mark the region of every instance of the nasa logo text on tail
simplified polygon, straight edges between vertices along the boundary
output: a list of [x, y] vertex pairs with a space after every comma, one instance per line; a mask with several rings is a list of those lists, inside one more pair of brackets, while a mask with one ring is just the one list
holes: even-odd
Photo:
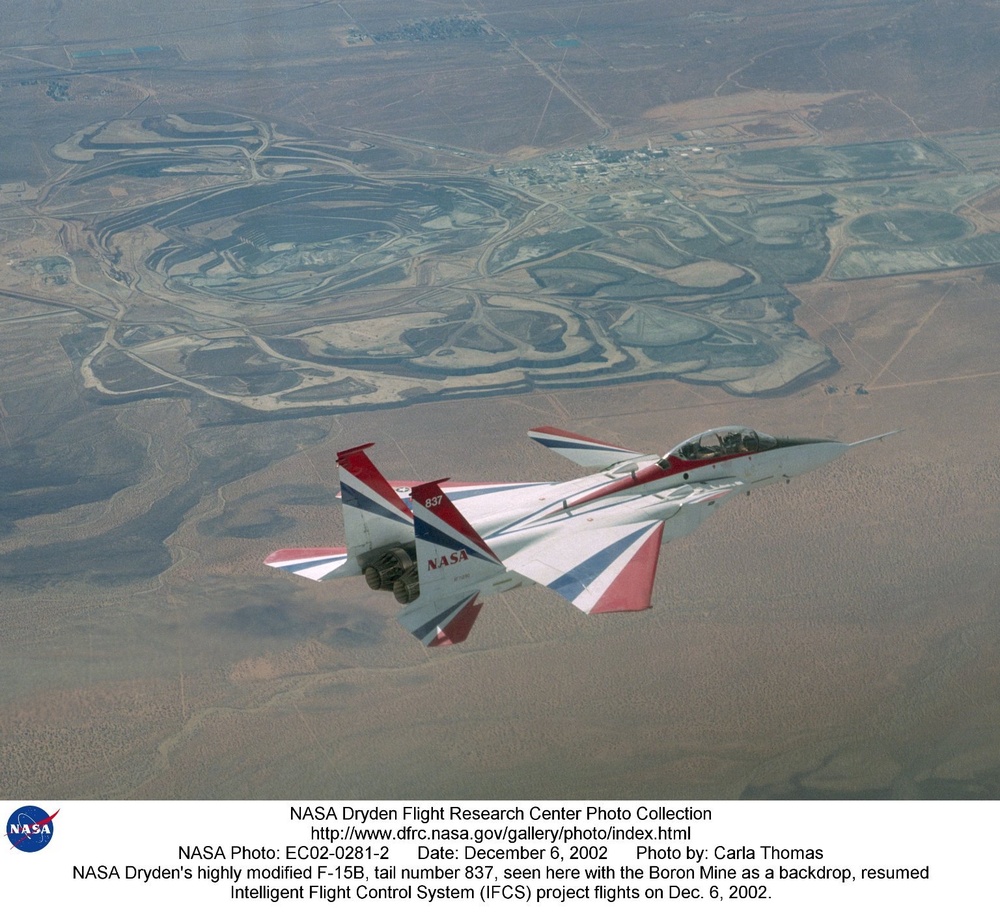
[[13, 847], [24, 852], [36, 852], [46, 847], [53, 837], [53, 821], [59, 810], [50, 815], [38, 806], [26, 805], [15, 810], [7, 820], [7, 837]]

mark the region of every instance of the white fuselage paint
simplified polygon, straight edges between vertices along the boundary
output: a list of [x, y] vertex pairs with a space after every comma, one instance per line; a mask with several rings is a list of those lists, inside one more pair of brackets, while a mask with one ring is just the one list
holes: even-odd
[[[498, 509], [495, 497], [479, 508], [458, 502], [468, 519], [502, 562], [569, 518], [584, 517], [598, 529], [646, 521], [664, 521], [663, 544], [690, 534], [719, 506], [733, 495], [790, 479], [823, 466], [844, 454], [851, 446], [838, 442], [816, 442], [782, 447], [750, 455], [729, 457], [682, 472], [662, 477], [565, 508], [562, 501], [571, 502], [625, 477], [641, 477], [643, 470], [656, 465], [658, 456], [626, 461], [603, 471], [559, 484], [545, 484], [505, 498], [510, 502]], [[744, 484], [739, 489], [723, 491], [717, 499], [686, 505], [681, 513], [681, 500], [690, 490], [690, 485], [718, 481], [721, 485], [736, 480]], [[484, 596], [535, 583], [514, 571], [507, 570], [475, 586]], [[623, 475], [618, 467], [630, 468]]]

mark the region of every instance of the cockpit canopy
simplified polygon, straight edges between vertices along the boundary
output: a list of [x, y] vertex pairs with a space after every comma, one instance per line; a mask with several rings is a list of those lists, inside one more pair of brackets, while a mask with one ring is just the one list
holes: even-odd
[[690, 438], [672, 449], [664, 458], [664, 462], [675, 456], [686, 461], [695, 461], [707, 459], [760, 453], [777, 447], [777, 441], [774, 437], [745, 427], [732, 426], [712, 429]]

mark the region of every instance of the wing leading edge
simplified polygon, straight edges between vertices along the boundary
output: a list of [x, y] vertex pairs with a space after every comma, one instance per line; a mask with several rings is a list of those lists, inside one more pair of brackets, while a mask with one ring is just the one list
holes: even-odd
[[[421, 599], [435, 599], [438, 613], [450, 612], [463, 582], [476, 581], [484, 583], [508, 570], [551, 589], [586, 613], [636, 611], [649, 608], [664, 523], [657, 519], [611, 526], [595, 525], [585, 516], [561, 520], [531, 545], [501, 559], [438, 486], [442, 482], [431, 482], [414, 489], [413, 499], [417, 539], [417, 555], [421, 578]], [[474, 596], [463, 598], [463, 602], [476, 600]]]
[[552, 535], [516, 553], [505, 561], [507, 568], [555, 592], [585, 613], [641, 611], [649, 608], [664, 525], [662, 520], [603, 528], [563, 525], [575, 530]]
[[614, 445], [549, 426], [533, 428], [528, 434], [530, 438], [560, 455], [584, 467], [599, 468], [630, 459], [641, 458], [643, 454]]
[[729, 481], [680, 486], [672, 499], [664, 500], [645, 520], [608, 525], [595, 524], [589, 516], [570, 516], [554, 523], [548, 534], [504, 560], [507, 568], [556, 592], [585, 613], [640, 611], [649, 608], [661, 544], [697, 525], [714, 507], [745, 487], [744, 482], [734, 479]]

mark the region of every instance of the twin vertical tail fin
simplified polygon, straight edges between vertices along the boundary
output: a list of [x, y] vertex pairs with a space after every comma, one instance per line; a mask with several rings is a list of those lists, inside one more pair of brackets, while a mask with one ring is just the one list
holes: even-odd
[[337, 457], [347, 547], [330, 548], [294, 548], [275, 551], [264, 562], [269, 565], [316, 581], [364, 573], [371, 588], [392, 590], [409, 569], [415, 578], [413, 547], [413, 523], [411, 511], [365, 453], [372, 443], [338, 452]]
[[373, 444], [369, 443], [337, 453], [345, 530], [349, 552], [372, 589], [392, 591], [400, 602], [410, 601], [417, 590], [417, 573], [413, 548], [413, 519], [411, 511], [401, 497], [369, 458], [366, 451]]
[[412, 493], [416, 555], [419, 572], [421, 596], [452, 597], [463, 589], [462, 583], [483, 581], [504, 570], [504, 566], [493, 551], [438, 486], [443, 480], [414, 486]]
[[465, 584], [478, 583], [506, 570], [501, 561], [440, 488], [441, 480], [415, 486], [412, 493], [416, 562], [419, 578], [419, 596], [400, 616], [400, 622], [427, 646], [437, 646], [458, 643], [466, 639], [480, 611], [479, 591]]
[[276, 551], [265, 560], [267, 564], [317, 581], [362, 573], [371, 588], [391, 590], [399, 602], [407, 606], [400, 616], [401, 622], [428, 647], [460, 643], [466, 639], [482, 607], [478, 589], [469, 584], [478, 584], [506, 571], [498, 557], [440, 489], [440, 480], [412, 488], [412, 510], [367, 456], [368, 443], [337, 454], [347, 548], [295, 548]]
[[349, 550], [355, 555], [363, 555], [375, 549], [395, 544], [411, 542], [413, 535], [412, 513], [365, 452], [374, 444], [369, 443], [337, 453], [337, 457], [345, 530]]

